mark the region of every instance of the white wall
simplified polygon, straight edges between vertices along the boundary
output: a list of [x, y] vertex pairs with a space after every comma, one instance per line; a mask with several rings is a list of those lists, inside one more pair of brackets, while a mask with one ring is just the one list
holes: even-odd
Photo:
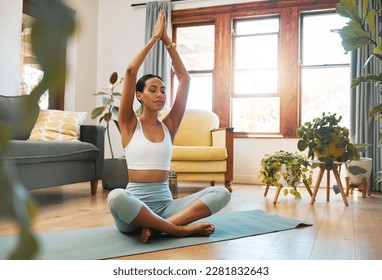
[[65, 109], [77, 111], [89, 112], [89, 115], [86, 121], [88, 123], [94, 123], [90, 120], [90, 111], [96, 106], [97, 100], [92, 94], [97, 91], [97, 52], [98, 48], [97, 44], [98, 36], [98, 0], [66, 0], [65, 3], [76, 12], [77, 29], [68, 46], [68, 71], [66, 88], [65, 93]]
[[20, 76], [20, 57], [21, 35], [22, 11], [22, 0], [15, 0], [11, 1], [7, 0], [0, 0], [0, 8], [1, 12], [0, 23], [0, 95], [5, 95], [10, 96], [19, 94]]

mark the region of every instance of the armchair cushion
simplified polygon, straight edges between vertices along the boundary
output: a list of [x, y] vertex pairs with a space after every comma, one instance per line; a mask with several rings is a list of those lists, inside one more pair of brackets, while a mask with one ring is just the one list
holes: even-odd
[[202, 161], [225, 160], [227, 157], [227, 151], [225, 147], [202, 146], [173, 146], [173, 151], [172, 160], [181, 161]]
[[223, 173], [227, 171], [227, 166], [226, 161], [206, 161], [202, 162], [198, 161], [172, 161], [171, 163], [175, 168], [176, 166], [176, 172], [178, 173], [178, 177], [181, 173], [192, 173], [196, 175], [196, 174], [201, 173]]

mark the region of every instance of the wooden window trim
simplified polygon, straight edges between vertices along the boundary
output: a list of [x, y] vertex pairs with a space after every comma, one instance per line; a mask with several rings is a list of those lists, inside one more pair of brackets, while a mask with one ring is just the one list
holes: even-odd
[[172, 11], [172, 22], [173, 28], [184, 25], [207, 23], [215, 22], [215, 61], [213, 77], [214, 81], [213, 98], [213, 111], [220, 117], [220, 126], [225, 127], [231, 126], [232, 58], [232, 19], [270, 15], [280, 15], [280, 47], [283, 53], [280, 57], [280, 92], [280, 133], [251, 133], [235, 132], [235, 137], [240, 138], [247, 137], [272, 138], [296, 138], [295, 132], [300, 123], [300, 71], [299, 58], [300, 44], [299, 40], [300, 20], [300, 14], [304, 12], [334, 9], [339, 0], [288, 0], [277, 2], [266, 1], [207, 7], [178, 10]]

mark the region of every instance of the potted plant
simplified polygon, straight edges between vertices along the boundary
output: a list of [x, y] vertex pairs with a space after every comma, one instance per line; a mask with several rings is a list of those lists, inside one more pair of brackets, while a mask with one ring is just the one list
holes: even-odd
[[[359, 12], [358, 6], [356, 0], [341, 0], [336, 6], [336, 11], [339, 15], [350, 19], [346, 26], [339, 30], [338, 31], [341, 37], [343, 47], [346, 52], [356, 50], [364, 46], [370, 46], [374, 47], [374, 51], [370, 54], [368, 59], [364, 66], [366, 68], [370, 62], [374, 59], [382, 63], [382, 41], [381, 32], [375, 32], [376, 22], [376, 17], [381, 15], [382, 9], [377, 11], [368, 7], [369, 0], [364, 0], [363, 5], [363, 11]], [[353, 80], [351, 86], [355, 87], [364, 82], [369, 82], [374, 83], [379, 86], [382, 82], [382, 73], [366, 73], [359, 76]], [[382, 112], [382, 106], [380, 103], [370, 111], [370, 116], [380, 115]]]
[[[312, 183], [312, 167], [306, 157], [300, 154], [288, 152], [281, 150], [271, 154], [266, 154], [261, 161], [260, 176], [262, 182], [267, 185], [267, 189], [271, 186], [278, 187], [278, 193], [281, 187], [290, 186], [289, 191], [286, 187], [284, 190], [284, 195], [291, 194], [300, 200], [301, 196], [297, 189], [297, 184], [303, 181], [306, 186], [310, 186]], [[274, 203], [276, 203], [278, 194], [277, 192]]]
[[364, 150], [366, 144], [354, 144], [350, 143], [349, 132], [348, 128], [344, 127], [339, 124], [343, 116], [338, 116], [335, 114], [329, 114], [323, 113], [322, 117], [318, 117], [311, 121], [305, 123], [297, 129], [296, 134], [300, 139], [297, 144], [298, 150], [301, 151], [308, 149], [308, 158], [313, 159], [317, 159], [321, 162], [325, 163], [325, 170], [332, 170], [334, 166], [334, 162], [346, 162], [346, 161], [359, 158], [359, 153]]
[[[382, 73], [374, 71], [379, 68], [370, 67], [370, 63], [374, 60], [381, 65], [382, 61], [382, 44], [381, 31], [377, 32], [378, 29], [376, 23], [377, 17], [381, 17], [382, 9], [377, 10], [369, 8], [369, 1], [365, 0], [363, 2], [362, 10], [358, 10], [358, 5], [356, 0], [341, 0], [336, 6], [336, 12], [341, 16], [348, 18], [349, 22], [344, 27], [338, 31], [342, 40], [342, 44], [345, 51], [354, 51], [362, 47], [368, 46], [373, 49], [369, 55], [367, 60], [364, 66], [365, 74], [360, 75], [352, 81], [351, 87], [356, 87], [362, 83], [374, 83], [375, 86], [380, 86], [382, 83]], [[382, 108], [382, 104], [377, 104], [369, 113], [369, 117], [374, 117], [378, 120], [381, 119]], [[378, 171], [375, 175], [375, 183], [380, 183], [382, 180], [382, 171]], [[353, 170], [350, 174], [357, 172], [351, 164], [349, 172], [352, 168]], [[367, 166], [371, 165], [369, 158]], [[364, 173], [366, 172], [361, 170], [357, 173]], [[381, 88], [379, 88], [379, 94], [382, 93]], [[381, 141], [381, 133], [378, 140]], [[352, 178], [356, 181], [359, 181], [359, 179]]]
[[103, 187], [107, 189], [121, 188], [125, 188], [128, 181], [126, 160], [123, 158], [115, 158], [110, 135], [110, 123], [114, 123], [119, 131], [118, 116], [119, 106], [115, 103], [117, 99], [121, 99], [121, 93], [114, 91], [116, 87], [123, 82], [123, 77], [118, 79], [118, 73], [113, 72], [110, 77], [110, 85], [104, 88], [100, 91], [94, 94], [96, 96], [102, 96], [102, 106], [94, 108], [91, 114], [91, 118], [95, 119], [99, 117], [99, 123], [106, 122], [105, 131], [108, 141], [111, 154], [111, 159], [109, 158], [104, 160], [103, 181]]
[[370, 178], [372, 167], [372, 158], [360, 157], [359, 159], [346, 162], [345, 167], [346, 165], [346, 194], [348, 195], [350, 189], [355, 187], [362, 190], [363, 194], [363, 197], [366, 197], [366, 193], [370, 194], [369, 193], [369, 188]]

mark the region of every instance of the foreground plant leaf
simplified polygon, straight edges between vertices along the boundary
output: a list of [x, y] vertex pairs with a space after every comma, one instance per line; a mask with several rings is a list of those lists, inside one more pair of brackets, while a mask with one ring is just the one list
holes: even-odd
[[[12, 127], [8, 127], [3, 124], [0, 125], [0, 153], [6, 154], [8, 142], [12, 137], [12, 130], [34, 120], [34, 116], [38, 113], [38, 109], [31, 110], [31, 104], [36, 104], [44, 92], [49, 89], [49, 95], [53, 97], [58, 94], [59, 90], [65, 82], [66, 70], [66, 48], [68, 39], [72, 34], [75, 28], [75, 22], [74, 15], [67, 6], [63, 4], [62, 0], [30, 0], [35, 20], [32, 25], [31, 42], [33, 50], [41, 67], [44, 72], [44, 77], [38, 86], [36, 86], [25, 102], [17, 113], [18, 118]], [[17, 171], [14, 165], [1, 156], [0, 161], [0, 212], [4, 214], [15, 222], [19, 229], [19, 241], [15, 248], [9, 253], [9, 259], [33, 259], [38, 251], [38, 242], [31, 230], [30, 225], [36, 211], [36, 204], [32, 201], [27, 189], [18, 181]]]

